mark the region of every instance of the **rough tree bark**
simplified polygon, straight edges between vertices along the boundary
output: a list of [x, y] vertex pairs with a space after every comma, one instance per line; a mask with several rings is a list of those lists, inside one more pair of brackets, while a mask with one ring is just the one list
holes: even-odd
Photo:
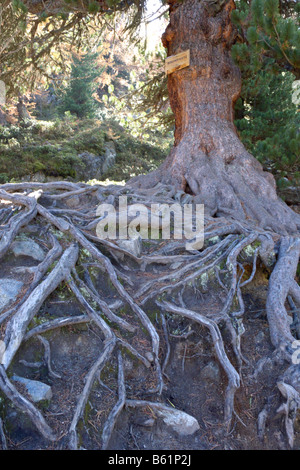
[[294, 233], [300, 225], [300, 217], [294, 214], [277, 196], [274, 177], [263, 170], [262, 166], [253, 156], [249, 154], [239, 139], [233, 122], [234, 116], [233, 108], [241, 89], [241, 77], [238, 67], [233, 63], [230, 50], [236, 38], [236, 32], [231, 22], [231, 12], [235, 7], [234, 0], [186, 0], [182, 2], [168, 0], [170, 7], [170, 22], [162, 38], [163, 44], [167, 49], [168, 56], [190, 49], [190, 66], [169, 74], [168, 85], [171, 106], [175, 116], [175, 145], [167, 159], [159, 169], [149, 175], [133, 179], [132, 183], [138, 187], [151, 187], [158, 182], [170, 184], [194, 196], [194, 202], [204, 204], [208, 215], [231, 216], [240, 220], [252, 219], [262, 227], [282, 233]]

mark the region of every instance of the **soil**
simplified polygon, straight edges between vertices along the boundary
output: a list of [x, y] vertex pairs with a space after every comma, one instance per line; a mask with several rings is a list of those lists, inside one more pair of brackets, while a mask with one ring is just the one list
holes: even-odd
[[[161, 419], [157, 419], [150, 408], [140, 410], [124, 409], [108, 446], [112, 450], [173, 450], [248, 449], [286, 449], [287, 445], [283, 424], [274, 411], [280, 406], [281, 398], [275, 382], [285, 368], [278, 364], [275, 371], [266, 365], [256, 379], [250, 378], [261, 357], [272, 356], [273, 348], [270, 339], [264, 306], [267, 289], [267, 273], [261, 270], [245, 294], [246, 303], [245, 332], [242, 338], [242, 352], [249, 363], [242, 366], [243, 383], [236, 395], [235, 406], [236, 413], [229, 436], [225, 437], [222, 425], [226, 376], [218, 365], [212, 346], [208, 330], [173, 315], [168, 318], [171, 354], [165, 377], [166, 388], [161, 396], [163, 402], [196, 417], [201, 428], [193, 435], [182, 437], [165, 425]], [[25, 416], [8, 403], [3, 417], [9, 449], [63, 449], [67, 446], [66, 437], [78, 397], [84, 385], [84, 378], [103, 347], [99, 332], [91, 325], [61, 328], [45, 334], [51, 345], [53, 371], [61, 375], [61, 379], [51, 379], [45, 364], [38, 369], [32, 369], [20, 363], [20, 359], [30, 362], [43, 361], [43, 347], [35, 337], [21, 347], [9, 372], [52, 385], [53, 396], [50, 402], [39, 405], [52, 429], [59, 434], [59, 439], [52, 444], [44, 440]], [[101, 382], [95, 382], [79, 431], [82, 449], [101, 449], [101, 432], [104, 423], [117, 398], [116, 361], [112, 362], [101, 374]], [[137, 392], [144, 393], [146, 399], [151, 400], [151, 394], [147, 394], [151, 381], [151, 372], [145, 375], [145, 367], [129, 356], [124, 362], [128, 397], [133, 399]], [[62, 300], [56, 293], [49, 298], [41, 310], [36, 321], [40, 322], [63, 316], [78, 315], [82, 311], [75, 301]], [[257, 418], [267, 401], [267, 397], [271, 397], [273, 414], [268, 424], [265, 440], [260, 442], [257, 435]], [[194, 299], [206, 314], [220, 308], [221, 303], [208, 285], [200, 297]], [[213, 364], [216, 371], [211, 377], [203, 373], [208, 364]], [[300, 432], [296, 432], [295, 448], [300, 448]], [[235, 361], [230, 345], [226, 351], [234, 365]], [[4, 272], [12, 262], [9, 255], [3, 265]], [[166, 346], [162, 340], [161, 355], [163, 361], [166, 351]], [[192, 333], [186, 339], [180, 336], [188, 332]], [[163, 337], [161, 326], [157, 323], [157, 327]], [[138, 337], [136, 343], [146, 340]], [[226, 338], [225, 327], [221, 334]]]

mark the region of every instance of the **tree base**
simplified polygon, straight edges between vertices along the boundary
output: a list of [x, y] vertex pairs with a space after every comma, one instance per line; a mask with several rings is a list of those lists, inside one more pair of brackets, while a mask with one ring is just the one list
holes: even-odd
[[194, 153], [189, 140], [180, 142], [171, 152], [169, 156], [160, 168], [146, 175], [140, 175], [131, 179], [128, 185], [138, 189], [147, 188], [156, 191], [155, 187], [160, 183], [171, 186], [184, 193], [191, 195], [190, 202], [204, 205], [206, 215], [214, 217], [226, 217], [245, 222], [252, 222], [256, 226], [282, 235], [293, 234], [297, 235], [300, 228], [300, 215], [291, 210], [276, 194], [276, 185], [273, 175], [263, 170], [261, 164], [244, 149], [239, 156], [232, 156], [229, 152], [227, 157], [215, 155], [211, 156], [198, 151]]

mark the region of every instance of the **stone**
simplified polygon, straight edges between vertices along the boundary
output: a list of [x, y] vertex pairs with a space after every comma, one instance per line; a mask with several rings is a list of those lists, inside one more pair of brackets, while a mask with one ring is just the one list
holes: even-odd
[[111, 141], [105, 144], [104, 154], [100, 155], [96, 155], [92, 153], [86, 151], [78, 155], [80, 161], [75, 163], [74, 163], [73, 167], [76, 175], [76, 179], [80, 180], [85, 181], [96, 179], [97, 180], [101, 180], [103, 175], [115, 164], [116, 156], [116, 151], [114, 143]]
[[213, 361], [211, 361], [202, 369], [201, 374], [201, 378], [206, 381], [213, 382], [220, 382], [220, 369], [217, 363]]
[[133, 238], [126, 240], [117, 240], [117, 245], [121, 248], [122, 248], [131, 253], [136, 257], [140, 257], [142, 252], [142, 241], [141, 237], [135, 237], [137, 238]]
[[17, 241], [12, 244], [11, 249], [15, 256], [27, 256], [32, 258], [38, 261], [43, 261], [46, 255], [42, 249], [37, 243], [32, 240], [27, 240]]
[[147, 427], [151, 427], [155, 424], [155, 420], [154, 418], [151, 418], [147, 419], [145, 422], [144, 420], [143, 426]]
[[74, 196], [67, 198], [65, 202], [68, 207], [72, 209], [79, 209], [80, 207], [80, 197], [78, 195], [74, 195]]
[[265, 334], [261, 331], [255, 336], [255, 343], [259, 344], [263, 342], [265, 338]]
[[11, 379], [15, 381], [21, 383], [25, 386], [26, 390], [33, 402], [38, 402], [46, 400], [50, 400], [52, 397], [52, 391], [50, 386], [42, 382], [25, 378], [15, 375]]
[[41, 172], [37, 172], [32, 176], [31, 181], [36, 182], [42, 183], [46, 182], [46, 177], [45, 173], [40, 171]]
[[3, 278], [1, 279], [0, 280], [0, 311], [4, 309], [8, 304], [13, 302], [17, 297], [23, 286], [23, 282], [12, 279], [7, 278]]
[[173, 409], [175, 410], [164, 408], [166, 409], [156, 409], [155, 413], [163, 419], [164, 423], [172, 428], [177, 433], [182, 436], [186, 436], [194, 434], [200, 427], [198, 422], [195, 418], [188, 414], [182, 411]]
[[104, 157], [102, 165], [102, 172], [103, 174], [115, 164], [116, 156], [116, 151], [114, 143], [111, 141], [109, 142], [107, 142], [105, 146], [105, 150]]
[[145, 357], [151, 364], [154, 360], [154, 358], [152, 353], [148, 351], [145, 353]]

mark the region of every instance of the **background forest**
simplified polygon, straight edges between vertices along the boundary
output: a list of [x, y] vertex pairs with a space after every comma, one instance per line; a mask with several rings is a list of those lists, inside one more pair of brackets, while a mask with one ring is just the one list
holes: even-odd
[[[57, 44], [49, 44], [49, 53], [45, 53], [42, 42], [35, 45], [39, 59], [34, 61], [17, 57], [21, 64], [15, 75], [11, 73], [10, 58], [16, 63], [15, 52], [0, 63], [0, 76], [7, 88], [6, 104], [1, 107], [0, 126], [0, 183], [28, 179], [47, 181], [64, 178], [82, 179], [82, 172], [75, 170], [82, 165], [82, 155], [99, 156], [105, 152], [105, 142], [114, 142], [116, 159], [100, 176], [101, 180], [127, 181], [130, 177], [155, 169], [165, 158], [173, 143], [174, 120], [168, 102], [164, 69], [165, 50], [160, 43], [160, 34], [167, 22], [166, 6], [157, 10], [150, 8], [135, 38], [127, 28], [127, 16], [121, 13], [113, 18], [101, 16], [101, 29], [92, 15], [76, 33], [67, 31]], [[241, 68], [243, 88], [235, 107], [236, 126], [241, 139], [248, 150], [275, 176], [279, 189], [297, 186], [299, 179], [300, 137], [299, 130], [299, 83], [292, 67], [282, 66], [274, 56], [278, 44], [273, 44], [272, 56], [268, 56], [257, 38], [257, 32], [261, 27], [268, 36], [268, 24], [281, 12], [283, 47], [289, 47], [295, 35], [295, 2], [249, 2], [240, 0], [234, 13], [233, 20], [239, 30], [241, 42], [233, 46], [232, 55]], [[22, 20], [27, 8], [20, 0], [14, 0], [11, 7], [16, 23], [16, 34], [29, 34], [32, 26]], [[45, 18], [43, 28], [50, 31], [55, 27]], [[99, 174], [94, 176], [90, 173], [86, 179], [99, 179]], [[156, 23], [161, 30], [147, 30]], [[74, 39], [74, 34], [83, 37]], [[91, 14], [94, 3], [90, 3]], [[265, 42], [273, 40], [271, 35]], [[5, 4], [2, 16], [4, 22]], [[249, 21], [250, 8], [252, 13]]]

